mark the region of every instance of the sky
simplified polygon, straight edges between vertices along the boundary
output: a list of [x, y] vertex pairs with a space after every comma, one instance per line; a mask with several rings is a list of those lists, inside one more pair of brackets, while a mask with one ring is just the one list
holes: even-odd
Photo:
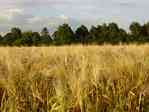
[[79, 25], [84, 24], [88, 27], [106, 22], [107, 23], [112, 22], [116, 22], [120, 25], [119, 26], [123, 28], [128, 29], [129, 24], [133, 21], [137, 21], [143, 24], [144, 23], [148, 21], [149, 21], [149, 13], [148, 15], [149, 7], [149, 1], [147, 0], [1, 0], [0, 5], [0, 32], [2, 33], [7, 32], [13, 27], [18, 27], [26, 31], [26, 30], [39, 31], [44, 27], [48, 27], [49, 31], [51, 32], [55, 30], [58, 26], [59, 25], [65, 23], [69, 23], [74, 29], [78, 27]]

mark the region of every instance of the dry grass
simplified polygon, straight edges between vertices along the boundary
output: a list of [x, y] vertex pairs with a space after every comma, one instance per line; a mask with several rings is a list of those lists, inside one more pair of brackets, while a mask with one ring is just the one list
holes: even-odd
[[40, 48], [33, 47], [27, 48], [29, 47], [16, 48], [12, 47], [0, 48], [0, 112], [149, 112], [149, 45], [143, 45], [139, 46], [135, 45], [123, 46], [114, 46], [106, 45], [104, 46], [88, 46], [84, 47], [82, 46], [48, 47], [38, 47]]

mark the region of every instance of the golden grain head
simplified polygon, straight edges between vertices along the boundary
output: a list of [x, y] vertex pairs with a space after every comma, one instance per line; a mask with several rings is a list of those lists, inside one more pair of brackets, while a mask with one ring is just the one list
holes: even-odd
[[78, 46], [48, 47], [19, 47], [1, 47], [0, 50], [1, 55], [0, 56], [0, 111], [3, 112], [148, 112], [149, 108], [149, 93], [148, 89], [149, 73], [149, 45], [125, 45], [113, 46], [109, 45], [99, 46], [84, 46], [78, 45]]

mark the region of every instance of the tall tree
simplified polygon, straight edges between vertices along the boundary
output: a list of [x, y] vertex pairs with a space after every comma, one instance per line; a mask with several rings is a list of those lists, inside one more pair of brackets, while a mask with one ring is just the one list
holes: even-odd
[[21, 30], [18, 28], [12, 28], [10, 33], [8, 33], [4, 36], [3, 40], [4, 44], [9, 45], [15, 45], [15, 41], [18, 41], [16, 40], [22, 37], [22, 35]]
[[90, 32], [91, 38], [93, 43], [96, 44], [103, 44], [104, 43], [104, 39], [105, 39], [103, 35], [102, 34], [102, 26], [101, 25], [97, 25], [97, 27], [93, 26], [91, 27]]
[[28, 46], [32, 46], [33, 44], [33, 32], [31, 31], [26, 31], [28, 32], [23, 32], [22, 37], [22, 39], [20, 39], [22, 45]]
[[40, 34], [38, 32], [26, 31], [28, 32], [23, 32], [22, 34], [22, 38], [20, 38], [15, 41], [15, 45], [20, 46], [22, 45], [27, 46], [36, 46], [40, 45]]
[[101, 27], [101, 35], [103, 42], [103, 43], [108, 42], [108, 41], [109, 37], [108, 39], [109, 31], [108, 32], [109, 28], [107, 24], [105, 22]]
[[120, 28], [119, 31], [118, 35], [119, 37], [119, 42], [124, 43], [128, 43], [129, 41], [129, 37], [127, 33], [124, 29]]
[[143, 26], [142, 24], [141, 35], [141, 40], [144, 42], [149, 42], [149, 21], [147, 24], [146, 22]]
[[3, 43], [3, 38], [0, 34], [0, 45], [4, 44]]
[[111, 44], [116, 44], [120, 42], [121, 40], [121, 38], [119, 36], [119, 28], [117, 24], [115, 23], [109, 23], [108, 28], [108, 35], [107, 39], [108, 37], [108, 42], [113, 43]]
[[91, 38], [92, 39], [92, 43], [97, 43], [97, 40], [99, 36], [98, 34], [99, 34], [96, 27], [95, 26], [91, 26], [91, 28], [89, 32], [90, 32]]
[[33, 45], [37, 46], [41, 44], [41, 38], [39, 33], [37, 32], [33, 32], [32, 37], [32, 39]]
[[75, 37], [76, 35], [77, 40], [83, 44], [84, 44], [88, 43], [90, 38], [89, 39], [90, 34], [86, 26], [82, 25], [78, 28], [77, 29], [75, 33]]
[[18, 28], [15, 27], [11, 29], [11, 33], [19, 38], [21, 37], [21, 30]]
[[144, 36], [149, 36], [149, 22], [148, 22], [142, 26], [142, 32]]
[[129, 28], [131, 32], [131, 36], [133, 37], [131, 37], [133, 41], [139, 41], [140, 40], [141, 41], [140, 37], [141, 37], [142, 26], [137, 22], [133, 22], [130, 26]]
[[57, 31], [54, 32], [53, 36], [55, 43], [55, 44], [59, 45], [64, 44], [70, 44], [74, 42], [75, 40], [74, 34], [71, 28], [68, 24], [62, 24], [64, 25], [60, 25], [57, 30]]

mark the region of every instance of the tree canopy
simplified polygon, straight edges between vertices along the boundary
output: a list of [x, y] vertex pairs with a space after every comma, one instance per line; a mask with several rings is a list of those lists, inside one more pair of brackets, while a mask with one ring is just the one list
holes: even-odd
[[71, 44], [75, 39], [74, 34], [71, 28], [68, 24], [62, 24], [64, 25], [60, 25], [57, 30], [58, 31], [54, 32], [54, 35], [53, 33], [55, 44], [61, 45], [64, 44]]
[[80, 44], [95, 44], [99, 45], [107, 43], [110, 44], [117, 44], [121, 43], [125, 44], [130, 43], [148, 43], [149, 41], [149, 22], [146, 23], [142, 25], [140, 23], [136, 22], [132, 22], [129, 27], [129, 31], [124, 30], [124, 29], [119, 27], [117, 23], [112, 22], [112, 23], [107, 24], [105, 23], [101, 25], [91, 26], [91, 28], [89, 29], [84, 25], [80, 25], [76, 30], [72, 30], [72, 28], [68, 25], [70, 24], [63, 24], [59, 26], [55, 32], [52, 33], [54, 34], [50, 34], [47, 27], [45, 27], [40, 31], [42, 32], [36, 32], [30, 31], [24, 32], [23, 33], [21, 29], [17, 27], [11, 28], [11, 30], [9, 32], [2, 36], [0, 34], [0, 45], [5, 46], [35, 46], [46, 45], [44, 46], [51, 45], [61, 45]]

